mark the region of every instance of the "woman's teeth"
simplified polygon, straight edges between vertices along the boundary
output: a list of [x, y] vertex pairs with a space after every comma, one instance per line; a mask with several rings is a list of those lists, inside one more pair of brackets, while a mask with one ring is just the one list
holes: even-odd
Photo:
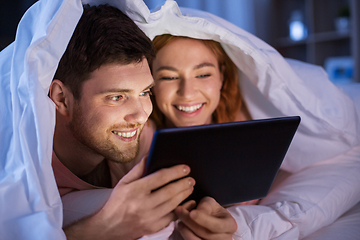
[[132, 132], [119, 132], [113, 131], [113, 133], [117, 134], [119, 136], [127, 138], [133, 137], [136, 133], [136, 130]]
[[185, 112], [190, 113], [194, 112], [201, 108], [202, 104], [197, 104], [199, 105], [189, 106], [183, 106], [177, 105], [176, 108], [181, 111]]

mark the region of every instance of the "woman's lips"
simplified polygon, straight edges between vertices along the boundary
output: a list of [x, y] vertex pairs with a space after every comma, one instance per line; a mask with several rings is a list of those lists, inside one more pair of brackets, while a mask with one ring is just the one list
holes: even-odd
[[187, 113], [191, 113], [190, 114], [195, 112], [199, 110], [204, 104], [205, 103], [199, 103], [201, 104], [191, 105], [192, 106], [184, 105], [174, 105], [177, 110]]

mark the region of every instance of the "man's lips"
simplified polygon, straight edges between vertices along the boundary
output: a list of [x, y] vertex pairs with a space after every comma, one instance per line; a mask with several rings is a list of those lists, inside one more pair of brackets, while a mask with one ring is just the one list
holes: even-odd
[[192, 113], [195, 112], [201, 108], [204, 104], [205, 103], [199, 103], [201, 104], [191, 105], [193, 106], [179, 105], [174, 105], [176, 109], [178, 109], [180, 111], [188, 113]]
[[128, 131], [121, 131], [113, 130], [112, 132], [117, 135], [121, 137], [128, 138], [134, 137], [136, 134], [138, 129], [134, 129], [136, 130]]

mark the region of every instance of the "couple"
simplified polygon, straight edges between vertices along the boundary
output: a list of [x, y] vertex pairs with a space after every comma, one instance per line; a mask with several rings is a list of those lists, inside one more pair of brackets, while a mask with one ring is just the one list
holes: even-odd
[[[206, 18], [190, 18], [194, 12], [189, 11], [188, 17], [182, 17], [174, 1], [168, 1], [157, 14], [162, 17], [157, 19], [148, 15], [142, 2], [136, 1], [135, 7], [128, 3], [129, 8], [134, 8], [127, 12], [150, 38], [155, 38], [156, 58], [149, 41], [136, 26], [117, 11], [90, 8], [85, 11], [60, 62], [48, 93], [57, 108], [54, 141], [53, 166], [60, 193], [65, 196], [74, 189], [91, 189], [93, 185], [101, 187], [115, 187], [108, 200], [98, 212], [65, 228], [69, 239], [85, 239], [84, 234], [97, 238], [97, 234], [122, 239], [134, 239], [160, 231], [158, 236], [152, 235], [156, 240], [171, 235], [174, 228], [173, 220], [178, 218], [182, 221], [177, 227], [184, 239], [260, 239], [275, 238], [294, 239], [305, 236], [332, 222], [359, 200], [358, 193], [342, 182], [336, 182], [335, 187], [344, 189], [342, 194], [353, 193], [354, 197], [340, 204], [334, 203], [333, 196], [339, 193], [312, 185], [319, 177], [323, 178], [328, 175], [328, 160], [339, 169], [333, 175], [341, 177], [341, 159], [332, 158], [345, 152], [358, 143], [344, 131], [339, 135], [335, 125], [343, 123], [330, 113], [318, 111], [318, 104], [331, 107], [314, 93], [322, 92], [315, 83], [302, 81], [298, 76], [306, 73], [296, 72], [277, 54], [267, 56], [247, 42], [229, 33], [229, 29], [251, 39], [264, 51], [273, 52], [270, 47], [231, 25], [228, 30], [213, 24], [222, 21], [213, 16]], [[196, 206], [191, 202], [178, 206], [191, 192], [195, 181], [190, 178], [184, 178], [191, 170], [185, 166], [178, 166], [158, 172], [145, 178], [140, 178], [143, 168], [143, 161], [122, 177], [146, 153], [153, 126], [146, 122], [152, 110], [149, 90], [153, 87], [155, 111], [152, 118], [158, 127], [178, 126], [240, 120], [288, 115], [300, 115], [304, 122], [284, 164], [283, 169], [294, 173], [257, 206], [238, 206], [225, 209], [218, 205], [213, 199], [207, 198]], [[222, 43], [223, 49], [215, 42], [173, 37], [163, 34], [169, 32], [168, 23], [172, 23], [170, 31], [173, 35], [180, 35], [203, 39], [211, 38]], [[322, 87], [350, 106], [351, 102], [325, 81]], [[352, 119], [351, 107], [347, 109], [335, 109], [339, 114]], [[183, 100], [190, 96], [199, 97], [195, 105], [189, 106]], [[128, 169], [116, 169], [117, 164], [103, 159], [124, 162], [133, 160], [124, 164]], [[109, 22], [97, 27], [97, 14], [104, 16]], [[152, 190], [180, 178], [183, 178], [154, 192]], [[295, 70], [304, 66], [299, 63], [290, 62]], [[237, 85], [238, 77], [242, 88], [242, 98]], [[140, 136], [140, 149], [136, 157], [137, 142]], [[320, 212], [325, 214], [317, 219], [311, 219]], [[80, 183], [75, 187], [66, 185], [70, 182]], [[316, 105], [305, 101], [310, 99], [315, 100]], [[310, 167], [313, 162], [325, 162]], [[335, 177], [329, 179], [334, 187]], [[119, 8], [127, 10], [119, 1]], [[95, 45], [78, 45], [82, 42]], [[313, 176], [313, 182], [308, 181], [309, 176]], [[154, 81], [151, 75], [148, 62], [152, 70]], [[270, 63], [269, 57], [278, 64]], [[90, 35], [81, 36], [84, 31]], [[351, 180], [352, 173], [346, 173]], [[351, 129], [351, 125], [342, 127]], [[123, 44], [118, 48], [111, 47]], [[85, 60], [90, 56], [91, 61]], [[78, 181], [77, 176], [83, 179]]]

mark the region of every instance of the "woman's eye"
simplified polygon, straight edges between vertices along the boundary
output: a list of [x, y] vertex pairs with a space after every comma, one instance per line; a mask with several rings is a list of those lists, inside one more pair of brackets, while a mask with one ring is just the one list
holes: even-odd
[[167, 81], [179, 79], [176, 77], [160, 77], [159, 80], [167, 80]]
[[196, 76], [198, 78], [206, 78], [211, 76], [211, 74], [201, 74]]
[[148, 91], [143, 92], [140, 94], [141, 96], [148, 97], [152, 95], [151, 89], [150, 91], [149, 89]]

